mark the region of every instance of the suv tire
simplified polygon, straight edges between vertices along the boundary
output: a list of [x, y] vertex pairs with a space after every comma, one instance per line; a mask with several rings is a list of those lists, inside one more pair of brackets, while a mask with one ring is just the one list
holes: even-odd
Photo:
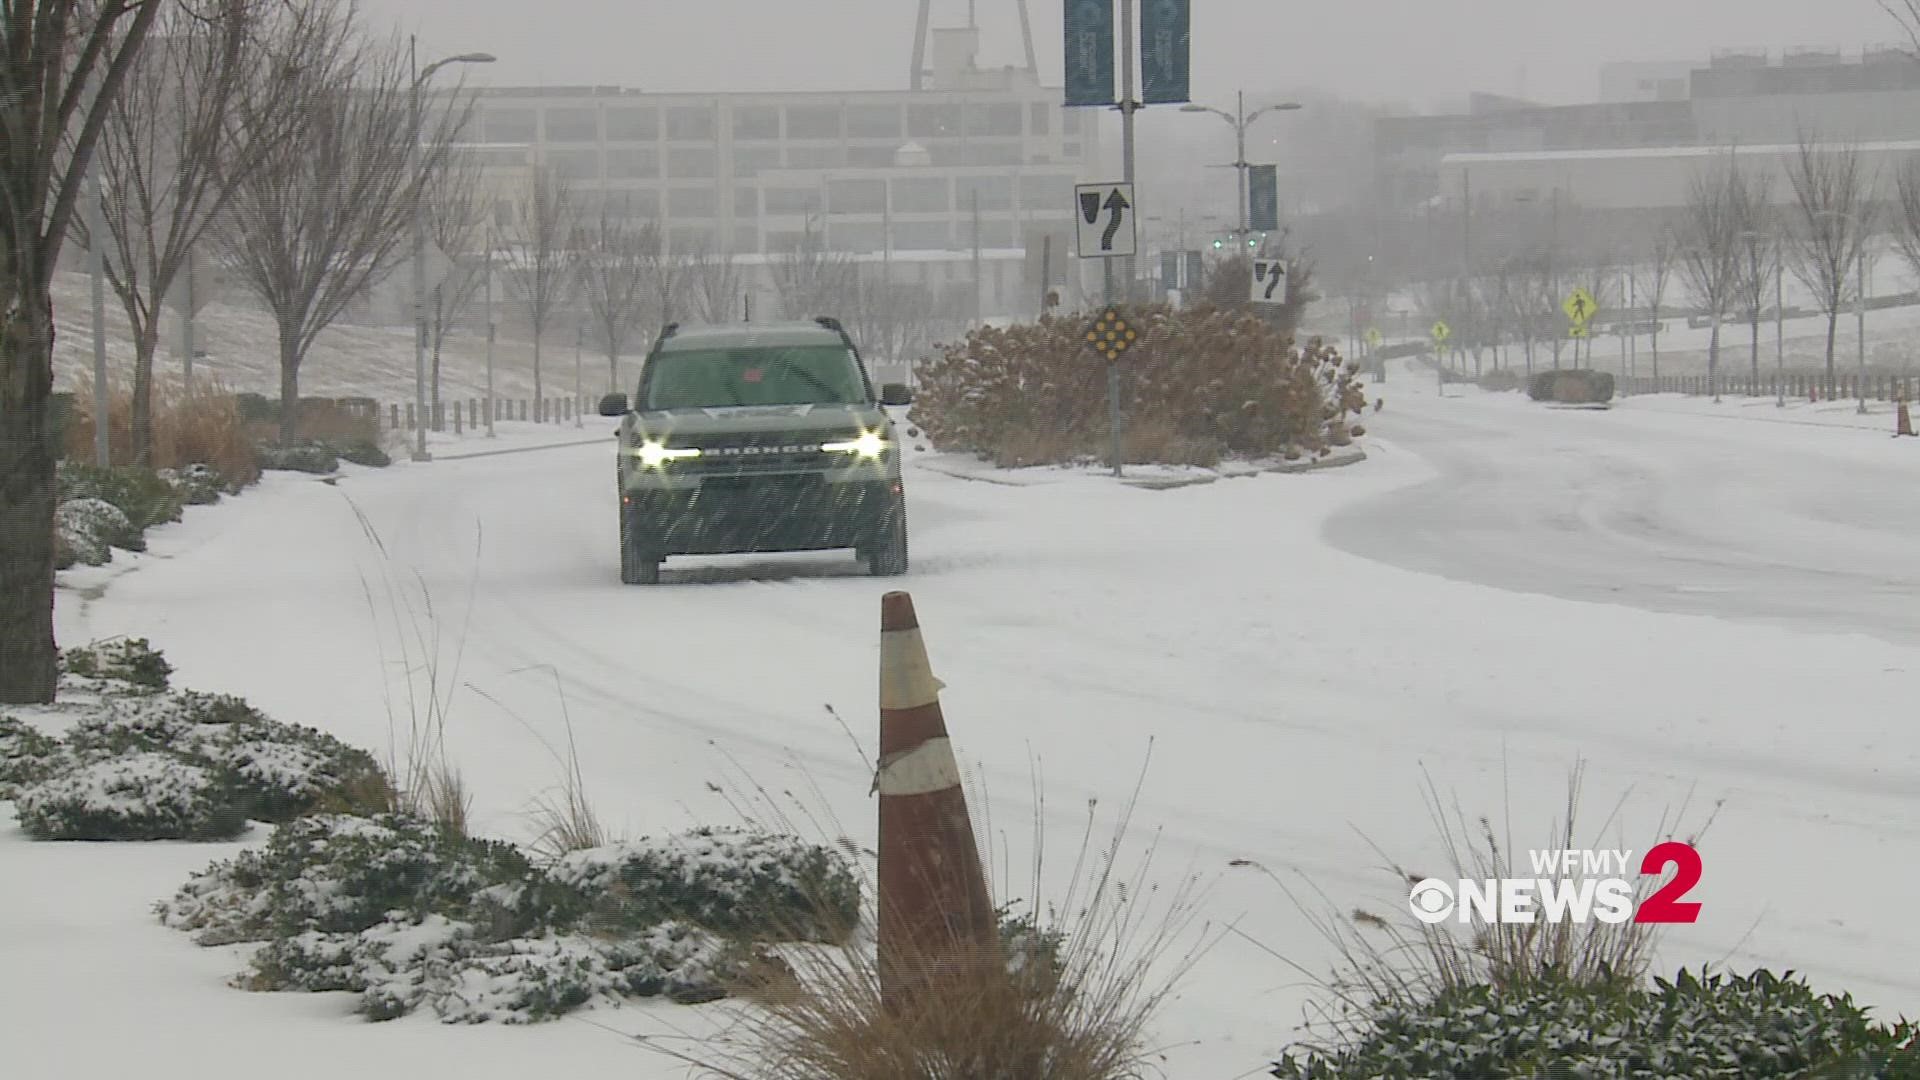
[[876, 534], [875, 540], [867, 555], [871, 576], [902, 576], [908, 572], [909, 564], [908, 535], [904, 500], [896, 500], [885, 522]]
[[629, 585], [658, 584], [661, 559], [644, 549], [637, 534], [632, 511], [623, 507], [620, 512], [620, 554], [622, 583]]

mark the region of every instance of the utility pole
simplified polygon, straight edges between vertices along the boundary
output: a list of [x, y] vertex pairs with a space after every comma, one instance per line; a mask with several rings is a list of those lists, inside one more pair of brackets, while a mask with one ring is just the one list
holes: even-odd
[[1865, 303], [1867, 287], [1866, 276], [1866, 251], [1868, 240], [1862, 239], [1858, 253], [1856, 304], [1857, 329], [1858, 385], [1859, 399], [1857, 414], [1864, 415], [1868, 412], [1866, 399], [1867, 379], [1865, 337]]
[[416, 36], [409, 36], [410, 89], [410, 131], [408, 147], [409, 175], [414, 185], [411, 209], [411, 274], [415, 340], [416, 408], [414, 461], [431, 461], [426, 442], [427, 428], [425, 354], [426, 340], [425, 279], [425, 225], [423, 217], [424, 188], [420, 158], [421, 114], [419, 98], [420, 78], [417, 67]]
[[[1139, 197], [1135, 184], [1135, 144], [1134, 113], [1144, 106], [1135, 99], [1135, 65], [1138, 59], [1135, 47], [1135, 0], [1121, 0], [1121, 63], [1122, 89], [1120, 108], [1122, 113], [1123, 181], [1134, 194], [1136, 205], [1133, 212], [1137, 214]], [[1134, 300], [1136, 276], [1135, 255], [1129, 254], [1122, 259], [1126, 300]], [[1116, 454], [1116, 474], [1119, 466]], [[1243, 195], [1243, 215], [1245, 199]]]
[[485, 298], [484, 302], [487, 334], [485, 359], [486, 363], [485, 383], [486, 401], [486, 433], [489, 438], [495, 437], [495, 414], [497, 407], [494, 384], [496, 321], [493, 294], [493, 265], [494, 241], [491, 221], [486, 228], [485, 276], [484, 280]]
[[1785, 403], [1784, 382], [1784, 333], [1783, 279], [1784, 261], [1782, 253], [1776, 250], [1775, 254], [1776, 270], [1776, 408], [1784, 408]]

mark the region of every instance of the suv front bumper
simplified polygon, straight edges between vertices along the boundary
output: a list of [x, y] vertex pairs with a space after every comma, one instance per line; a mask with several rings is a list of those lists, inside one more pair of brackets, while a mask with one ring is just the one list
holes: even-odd
[[629, 526], [644, 547], [657, 555], [716, 555], [867, 547], [894, 524], [903, 493], [899, 480], [867, 476], [839, 481], [817, 473], [703, 477], [697, 487], [629, 488], [622, 492], [622, 513], [629, 515]]

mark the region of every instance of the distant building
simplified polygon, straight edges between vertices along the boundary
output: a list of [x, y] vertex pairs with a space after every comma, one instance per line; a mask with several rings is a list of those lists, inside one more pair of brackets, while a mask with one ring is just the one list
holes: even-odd
[[1632, 61], [1605, 64], [1600, 69], [1598, 102], [1607, 104], [1684, 101], [1689, 97], [1691, 73], [1699, 65], [1692, 61]]

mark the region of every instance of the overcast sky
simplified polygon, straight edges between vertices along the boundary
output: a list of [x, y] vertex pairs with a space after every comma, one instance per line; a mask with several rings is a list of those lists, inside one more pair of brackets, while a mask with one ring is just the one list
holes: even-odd
[[[1194, 94], [1201, 100], [1226, 102], [1237, 87], [1318, 88], [1347, 97], [1430, 108], [1472, 90], [1515, 93], [1555, 103], [1594, 99], [1599, 64], [1618, 59], [1697, 59], [1718, 48], [1836, 47], [1852, 53], [1862, 44], [1905, 40], [1900, 28], [1873, 0], [1194, 0]], [[656, 90], [818, 90], [904, 87], [909, 66], [916, 0], [360, 0], [370, 20], [420, 34], [422, 59], [463, 51], [492, 51], [500, 62], [467, 71], [471, 83], [613, 83]], [[976, 0], [988, 65], [1023, 63], [1015, 0]], [[1059, 83], [1061, 0], [1029, 0], [1037, 54], [1045, 82]], [[965, 23], [968, 0], [934, 0], [934, 25]]]

